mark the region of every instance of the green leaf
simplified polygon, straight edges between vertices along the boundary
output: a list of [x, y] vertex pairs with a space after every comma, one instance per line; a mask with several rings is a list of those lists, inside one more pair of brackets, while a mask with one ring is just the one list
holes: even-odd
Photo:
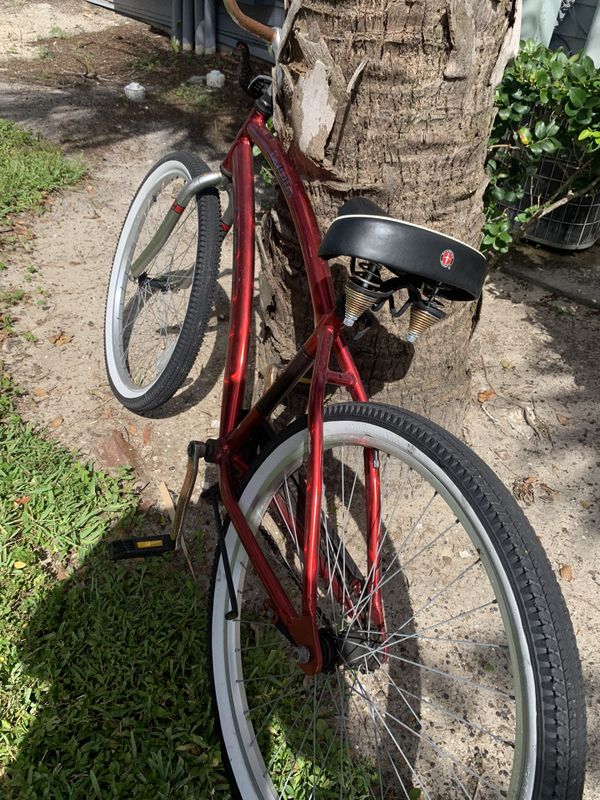
[[578, 63], [574, 63], [571, 67], [571, 73], [575, 79], [582, 82], [586, 80], [588, 76], [588, 72], [582, 65]]
[[560, 126], [555, 122], [557, 121], [552, 121], [547, 125], [546, 130], [546, 136], [550, 136], [549, 137], [553, 136], [560, 130]]
[[549, 139], [545, 139], [540, 143], [544, 152], [551, 154], [556, 153], [557, 149], [555, 142], [555, 140]]
[[543, 139], [546, 135], [546, 123], [542, 120], [538, 120], [535, 125], [535, 130], [534, 128], [536, 138]]
[[594, 62], [592, 58], [587, 54], [583, 54], [580, 59], [580, 65], [586, 70], [588, 77], [593, 77], [597, 70]]
[[550, 66], [552, 77], [554, 81], [558, 81], [564, 74], [565, 71], [564, 66], [559, 60], [555, 60], [553, 59]]
[[584, 106], [588, 98], [588, 93], [584, 90], [580, 88], [576, 87], [571, 87], [568, 93], [569, 99], [571, 103], [574, 108], [578, 109]]
[[503, 120], [505, 121], [509, 119], [511, 114], [511, 112], [510, 108], [500, 108], [498, 112], [498, 116]]
[[520, 115], [524, 115], [530, 111], [530, 107], [524, 103], [518, 102], [513, 104], [512, 109]]
[[543, 152], [541, 143], [537, 142], [533, 142], [529, 147], [529, 151], [535, 156], [540, 156]]
[[577, 114], [579, 109], [572, 106], [568, 103], [566, 103], [564, 109], [566, 116], [571, 117], [575, 117]]
[[535, 76], [536, 82], [539, 86], [544, 88], [548, 86], [550, 82], [550, 75], [545, 69], [541, 69], [536, 72]]
[[592, 120], [592, 116], [589, 110], [583, 107], [578, 113], [576, 117], [577, 122], [582, 125], [589, 125]]

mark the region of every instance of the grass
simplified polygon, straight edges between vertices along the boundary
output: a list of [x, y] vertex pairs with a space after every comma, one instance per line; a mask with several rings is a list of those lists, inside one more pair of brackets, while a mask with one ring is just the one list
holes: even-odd
[[10, 290], [0, 290], [0, 304], [3, 305], [12, 306], [16, 305], [21, 302], [24, 298], [25, 294], [23, 290], [19, 289], [12, 289]]
[[217, 110], [221, 104], [218, 96], [205, 86], [195, 84], [181, 83], [179, 86], [165, 93], [165, 97], [169, 100], [184, 107], [192, 108], [197, 107], [201, 107], [207, 110]]
[[85, 174], [86, 168], [82, 163], [64, 158], [58, 148], [30, 132], [24, 130], [9, 120], [0, 119], [0, 221], [10, 214], [20, 213], [37, 207], [49, 192], [72, 184]]
[[73, 455], [40, 435], [14, 412], [14, 388], [4, 374], [0, 386], [0, 796], [5, 800], [61, 800], [85, 798], [198, 799], [229, 796], [213, 727], [206, 659], [206, 612], [203, 598], [177, 562], [164, 560], [116, 565], [107, 559], [105, 540], [141, 524], [128, 475], [111, 477], [76, 459]]
[[68, 33], [68, 32], [63, 29], [59, 26], [54, 25], [50, 29], [48, 36], [52, 38], [66, 39], [75, 34]]

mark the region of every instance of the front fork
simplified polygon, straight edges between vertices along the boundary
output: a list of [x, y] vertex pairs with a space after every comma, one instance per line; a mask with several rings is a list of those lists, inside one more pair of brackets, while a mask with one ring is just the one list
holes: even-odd
[[[196, 177], [182, 187], [149, 243], [133, 262], [130, 271], [131, 277], [140, 278], [148, 266], [160, 251], [168, 239], [181, 218], [182, 214], [193, 197], [211, 188], [225, 189], [230, 193], [231, 182], [229, 178], [221, 173], [211, 172]], [[220, 228], [224, 234], [228, 231], [232, 223], [232, 206], [231, 198], [223, 217]]]
[[[321, 534], [322, 518], [324, 397], [328, 377], [335, 377], [329, 368], [333, 345], [337, 344], [341, 347], [339, 320], [334, 324], [323, 325], [317, 347], [310, 386], [308, 411], [309, 448], [305, 508], [305, 531], [303, 539], [303, 554], [304, 558], [302, 615], [290, 625], [289, 630], [300, 651], [307, 654], [300, 666], [306, 673], [313, 674], [319, 672], [323, 666], [318, 620], [317, 596], [318, 574], [327, 574], [327, 567], [322, 562]], [[340, 586], [335, 574], [328, 574], [328, 579], [334, 583], [334, 593], [350, 618], [363, 615], [366, 606], [369, 627], [374, 633], [383, 633], [384, 617], [379, 586], [381, 578], [381, 539], [382, 535], [379, 460], [378, 452], [371, 448], [364, 448], [364, 460], [367, 540], [367, 574], [364, 584], [355, 590], [356, 607], [347, 593], [344, 575]], [[354, 383], [349, 386], [353, 394]], [[357, 394], [363, 387], [356, 387]]]

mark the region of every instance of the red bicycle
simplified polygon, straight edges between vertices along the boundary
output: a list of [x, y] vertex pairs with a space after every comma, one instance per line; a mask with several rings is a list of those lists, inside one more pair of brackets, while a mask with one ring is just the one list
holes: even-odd
[[[157, 554], [177, 548], [200, 457], [218, 466], [218, 487], [210, 494], [220, 539], [210, 592], [210, 659], [215, 709], [233, 791], [243, 798], [518, 798], [522, 800], [576, 799], [582, 795], [584, 755], [584, 708], [575, 639], [559, 588], [537, 538], [509, 493], [485, 464], [462, 443], [416, 413], [370, 402], [346, 341], [356, 320], [404, 291], [407, 298], [399, 312], [410, 310], [409, 341], [444, 316], [441, 302], [477, 299], [485, 276], [485, 261], [478, 251], [446, 235], [396, 220], [367, 200], [355, 197], [344, 205], [322, 240], [302, 184], [281, 145], [266, 127], [273, 108], [270, 82], [261, 77], [250, 86], [257, 100], [217, 174], [189, 153], [172, 153], [153, 166], [135, 196], [122, 229], [111, 274], [106, 313], [106, 358], [110, 384], [123, 405], [142, 413], [167, 401], [182, 383], [196, 357], [212, 306], [222, 238], [233, 225], [234, 256], [230, 327], [219, 438], [190, 444], [188, 466], [171, 536], [139, 538], [113, 544], [115, 558]], [[251, 327], [255, 247], [253, 146], [258, 147], [271, 167], [289, 207], [304, 258], [315, 317], [314, 332], [250, 411], [243, 411]], [[275, 435], [268, 416], [310, 370], [309, 414]], [[280, 33], [247, 18], [233, 0], [224, 3], [238, 23], [278, 47]], [[335, 297], [327, 258], [349, 257], [350, 269], [343, 298]], [[347, 388], [352, 402], [323, 406], [327, 384]], [[220, 215], [219, 190], [230, 195], [227, 210]]]

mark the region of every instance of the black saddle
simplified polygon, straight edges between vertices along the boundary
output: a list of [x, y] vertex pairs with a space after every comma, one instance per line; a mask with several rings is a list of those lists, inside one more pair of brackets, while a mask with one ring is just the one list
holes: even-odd
[[476, 249], [458, 240], [429, 229], [392, 218], [374, 203], [365, 198], [355, 197], [346, 202], [339, 210], [338, 215], [329, 228], [319, 249], [319, 254], [324, 260], [340, 256], [349, 256], [382, 264], [399, 277], [418, 276], [420, 283], [441, 284], [438, 295], [453, 300], [474, 300], [480, 296], [486, 273], [486, 262], [484, 256]]

